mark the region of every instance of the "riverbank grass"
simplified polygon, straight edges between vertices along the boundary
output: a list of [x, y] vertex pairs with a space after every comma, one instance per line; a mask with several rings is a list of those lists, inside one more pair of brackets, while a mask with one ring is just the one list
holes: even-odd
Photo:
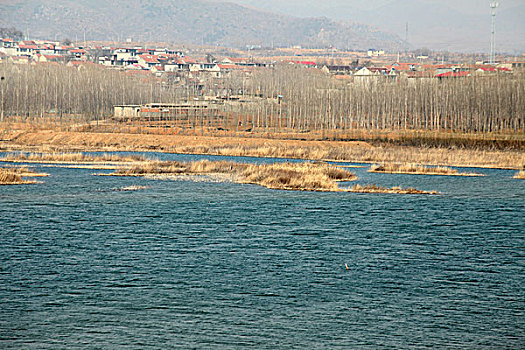
[[406, 189], [399, 187], [385, 188], [374, 185], [361, 186], [357, 185], [349, 189], [339, 187], [338, 182], [347, 182], [357, 180], [356, 176], [347, 170], [324, 162], [292, 162], [261, 164], [250, 164], [227, 161], [216, 161], [203, 160], [192, 162], [164, 162], [154, 161], [118, 170], [110, 174], [99, 174], [107, 176], [143, 176], [156, 179], [169, 178], [192, 175], [199, 175], [226, 176], [230, 180], [237, 183], [254, 184], [270, 189], [305, 191], [334, 192], [375, 193], [420, 194], [439, 194], [436, 192], [429, 192], [410, 188]]
[[389, 194], [416, 194], [435, 195], [439, 195], [440, 193], [436, 191], [428, 191], [420, 190], [413, 188], [407, 188], [403, 189], [402, 187], [395, 187], [389, 188], [378, 186], [374, 184], [362, 185], [357, 184], [357, 185], [352, 186], [349, 192], [360, 193], [366, 193]]
[[143, 155], [124, 155], [104, 153], [100, 155], [96, 155], [79, 152], [55, 152], [53, 153], [15, 153], [9, 154], [3, 158], [0, 158], [0, 161], [16, 163], [22, 162], [27, 163], [65, 163], [78, 164], [95, 163], [118, 163], [122, 162], [126, 163], [133, 162], [142, 162], [148, 160]]
[[371, 166], [370, 170], [367, 172], [374, 173], [403, 174], [422, 175], [454, 176], [467, 176], [471, 177], [484, 176], [486, 175], [475, 173], [461, 173], [456, 169], [451, 168], [442, 166], [432, 167], [410, 163], [406, 163], [402, 164], [398, 163], [386, 163], [380, 165], [376, 164]]
[[232, 181], [239, 183], [255, 184], [272, 189], [311, 191], [341, 191], [337, 183], [343, 181], [352, 181], [358, 179], [353, 173], [329, 164], [323, 163], [300, 162], [296, 163], [287, 162], [283, 163], [261, 164], [250, 164], [227, 161], [216, 161], [203, 160], [192, 162], [178, 162], [174, 161], [166, 162], [155, 161], [129, 167], [106, 175], [113, 176], [146, 176], [158, 178], [162, 176], [197, 175], [228, 175]]
[[12, 185], [33, 184], [38, 182], [34, 180], [27, 180], [24, 178], [31, 177], [31, 178], [38, 177], [44, 177], [49, 176], [48, 174], [35, 172], [26, 167], [0, 167], [0, 185]]
[[516, 179], [524, 179], [525, 181], [525, 170], [522, 170], [518, 172], [514, 177]]
[[323, 160], [378, 164], [387, 163], [411, 163], [443, 166], [522, 169], [525, 164], [525, 153], [521, 150], [495, 150], [471, 148], [427, 147], [406, 146], [385, 144], [375, 145], [361, 141], [315, 141], [283, 139], [232, 137], [213, 137], [203, 136], [112, 133], [43, 131], [17, 130], [9, 134], [2, 146], [6, 149], [42, 151], [55, 150], [111, 151], [164, 152], [190, 154], [284, 158], [292, 159]]

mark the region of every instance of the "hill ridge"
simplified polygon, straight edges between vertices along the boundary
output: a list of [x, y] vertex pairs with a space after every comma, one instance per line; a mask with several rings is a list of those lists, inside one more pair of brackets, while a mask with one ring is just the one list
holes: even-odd
[[405, 47], [405, 43], [397, 36], [363, 24], [334, 20], [324, 17], [300, 18], [258, 10], [231, 3], [222, 3], [199, 0], [179, 0], [175, 3], [167, 0], [134, 0], [122, 1], [88, 0], [49, 2], [42, 0], [8, 0], [0, 4], [0, 12], [4, 14], [0, 20], [0, 27], [16, 26], [23, 31], [29, 31], [31, 37], [46, 38], [85, 38], [89, 40], [110, 40], [132, 38], [137, 41], [162, 41], [186, 44], [202, 44], [241, 47], [246, 45], [279, 46], [301, 45], [305, 47], [325, 47], [334, 46], [339, 48], [366, 49], [372, 47], [378, 47], [386, 49], [397, 49]]

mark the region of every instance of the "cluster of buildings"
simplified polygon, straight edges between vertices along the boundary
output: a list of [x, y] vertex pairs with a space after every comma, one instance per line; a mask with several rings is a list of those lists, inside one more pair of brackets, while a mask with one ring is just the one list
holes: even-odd
[[17, 41], [7, 38], [0, 38], [0, 59], [22, 64], [26, 64], [36, 62], [61, 62], [87, 60], [87, 52], [82, 48], [60, 44], [56, 42], [44, 41]]
[[148, 49], [135, 47], [133, 48], [119, 48], [111, 49], [102, 56], [98, 58], [98, 63], [105, 66], [119, 68], [127, 70], [149, 70], [154, 73], [171, 72], [188, 72], [192, 73], [205, 72], [210, 73], [216, 77], [220, 77], [225, 73], [235, 70], [244, 71], [248, 71], [258, 67], [268, 67], [272, 64], [256, 62], [252, 60], [241, 58], [234, 58], [228, 57], [218, 60], [210, 56], [199, 58], [188, 57], [181, 51], [166, 49]]
[[196, 74], [200, 72], [209, 73], [216, 77], [220, 77], [225, 73], [233, 71], [249, 71], [259, 67], [268, 67], [272, 64], [257, 62], [249, 59], [225, 57], [219, 60], [209, 56], [194, 58], [186, 56], [183, 51], [164, 48], [122, 47], [92, 46], [86, 47], [60, 44], [59, 42], [45, 41], [17, 41], [6, 38], [0, 38], [0, 59], [17, 64], [60, 63], [76, 66], [85, 63], [98, 64], [105, 67], [129, 71], [148, 71], [159, 76], [166, 72], [186, 72]]
[[462, 78], [472, 76], [485, 76], [511, 73], [517, 68], [525, 68], [525, 62], [513, 62], [503, 63], [496, 65], [490, 65], [479, 62], [475, 64], [452, 64], [448, 63], [436, 64], [406, 63], [396, 62], [396, 63], [374, 67], [360, 67], [356, 69], [352, 66], [336, 66], [326, 65], [321, 68], [325, 73], [333, 74], [335, 79], [344, 80], [365, 80], [383, 78], [396, 79], [401, 77], [411, 79], [435, 79]]
[[[186, 73], [190, 77], [198, 77], [202, 75], [220, 78], [233, 71], [249, 72], [257, 68], [271, 67], [276, 64], [276, 59], [263, 59], [223, 57], [218, 59], [210, 55], [203, 57], [188, 57], [183, 51], [164, 48], [91, 46], [84, 47], [50, 41], [17, 41], [7, 38], [0, 38], [0, 59], [20, 64], [33, 64], [53, 62], [66, 64], [74, 66], [84, 63], [97, 64], [105, 67], [133, 72], [148, 72], [159, 76], [172, 73]], [[521, 68], [525, 67], [525, 62], [512, 62], [490, 65], [479, 62], [475, 64], [447, 64], [399, 63], [378, 65], [374, 67], [372, 62], [363, 67], [355, 64], [349, 65], [334, 65], [317, 63], [313, 60], [302, 60], [284, 59], [280, 61], [308, 68], [318, 69], [328, 74], [339, 80], [363, 80], [385, 77], [389, 79], [395, 79], [399, 77], [416, 78], [460, 78], [475, 75], [484, 75], [506, 73], [512, 72], [514, 68]], [[383, 50], [369, 50], [368, 56], [380, 56], [385, 54]]]

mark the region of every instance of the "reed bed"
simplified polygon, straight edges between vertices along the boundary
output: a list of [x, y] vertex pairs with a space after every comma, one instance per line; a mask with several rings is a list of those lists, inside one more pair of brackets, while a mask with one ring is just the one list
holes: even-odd
[[15, 184], [19, 184], [23, 183], [22, 177], [20, 175], [10, 171], [10, 169], [0, 168], [0, 185]]
[[522, 169], [525, 164], [525, 152], [512, 150], [463, 149], [455, 148], [437, 148], [387, 145], [383, 146], [373, 146], [365, 142], [319, 141], [281, 140], [274, 139], [230, 137], [226, 138], [200, 137], [116, 133], [54, 132], [18, 132], [10, 136], [11, 144], [16, 145], [34, 146], [43, 145], [65, 149], [78, 148], [89, 150], [120, 151], [154, 151], [188, 154], [202, 154], [232, 156], [271, 157], [295, 159], [324, 160], [377, 163], [413, 163], [443, 166], [476, 167]]
[[426, 164], [441, 166], [452, 166], [502, 168], [521, 168], [525, 163], [525, 152], [502, 151], [468, 150], [437, 148], [425, 148], [394, 146], [389, 147], [345, 146], [339, 143], [332, 145], [328, 143], [323, 145], [302, 146], [298, 145], [270, 145], [259, 147], [241, 146], [201, 147], [185, 147], [180, 149], [181, 153], [196, 153], [232, 156], [271, 157], [298, 159], [363, 162], [372, 162], [385, 163], [396, 162]]
[[75, 153], [55, 152], [53, 153], [18, 153], [10, 154], [0, 160], [6, 162], [17, 162], [40, 163], [46, 162], [61, 163], [98, 163], [121, 162], [139, 162], [147, 160], [144, 156], [138, 155], [129, 155], [125, 156], [114, 154], [105, 153], [101, 155], [95, 155], [78, 152]]
[[371, 166], [370, 170], [367, 172], [376, 173], [403, 174], [424, 175], [467, 176], [483, 176], [485, 175], [474, 173], [460, 173], [455, 169], [447, 167], [440, 166], [436, 167], [430, 167], [411, 163], [407, 164], [393, 163], [387, 163], [379, 165], [377, 164]]
[[525, 170], [522, 170], [518, 172], [514, 177], [516, 179], [524, 179], [525, 181]]
[[115, 191], [120, 192], [124, 192], [137, 191], [147, 189], [150, 187], [146, 186], [131, 185], [131, 186], [120, 187], [120, 188], [115, 189]]
[[346, 170], [325, 164], [319, 163], [276, 163], [278, 164], [258, 165], [249, 165], [242, 174], [240, 182], [247, 183], [257, 184], [270, 189], [300, 190], [305, 191], [341, 191], [336, 182], [343, 181], [352, 181], [356, 179], [355, 175]]
[[225, 161], [214, 161], [202, 160], [194, 162], [164, 162], [154, 161], [120, 170], [108, 175], [119, 176], [188, 175], [226, 174], [231, 176], [232, 180], [238, 183], [256, 184], [271, 189], [311, 191], [341, 191], [336, 182], [345, 181], [352, 181], [356, 179], [354, 174], [346, 170], [324, 163], [291, 163], [253, 164], [240, 163]]
[[50, 175], [46, 173], [39, 173], [34, 171], [28, 167], [26, 166], [9, 166], [1, 168], [4, 169], [8, 172], [10, 172], [14, 173], [23, 177], [46, 177]]
[[413, 188], [407, 188], [403, 189], [402, 187], [395, 187], [389, 188], [378, 186], [374, 184], [365, 185], [361, 185], [357, 184], [352, 187], [348, 192], [361, 193], [366, 193], [389, 194], [414, 194], [435, 195], [439, 195], [439, 192], [435, 191], [428, 191], [420, 190]]
[[32, 184], [37, 182], [35, 181], [30, 181], [23, 179], [26, 177], [39, 177], [48, 176], [48, 174], [41, 173], [37, 173], [32, 171], [26, 167], [0, 167], [0, 185], [9, 185]]

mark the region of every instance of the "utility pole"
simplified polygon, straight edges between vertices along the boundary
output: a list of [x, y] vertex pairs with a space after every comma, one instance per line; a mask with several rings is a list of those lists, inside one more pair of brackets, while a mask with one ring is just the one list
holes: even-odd
[[491, 35], [490, 52], [489, 63], [494, 65], [495, 61], [495, 33], [496, 29], [495, 27], [496, 9], [499, 5], [500, 4], [496, 1], [491, 1], [490, 4], [491, 9], [492, 13], [492, 18]]
[[1, 106], [0, 123], [3, 123], [4, 119], [4, 92], [5, 78], [3, 75], [1, 78], [0, 76], [1, 92]]

